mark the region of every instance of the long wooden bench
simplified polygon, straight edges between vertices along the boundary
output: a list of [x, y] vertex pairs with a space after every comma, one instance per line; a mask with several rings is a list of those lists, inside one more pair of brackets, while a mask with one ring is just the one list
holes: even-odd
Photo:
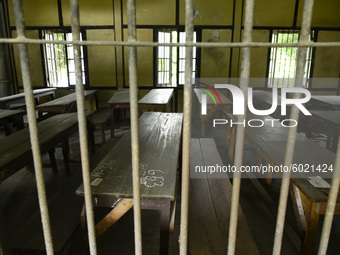
[[[226, 254], [228, 243], [228, 236], [230, 216], [231, 200], [232, 186], [226, 174], [224, 178], [209, 178], [206, 173], [200, 173], [201, 178], [191, 178], [190, 183], [189, 222], [189, 248], [190, 254]], [[217, 164], [223, 167], [223, 163], [220, 157], [214, 140], [209, 138], [203, 138], [199, 139], [191, 139], [190, 160], [190, 170], [192, 174], [195, 170], [195, 166], [212, 166]], [[238, 216], [238, 223], [236, 247], [236, 254], [259, 254], [255, 243], [242, 210], [239, 205]]]
[[101, 131], [102, 141], [103, 145], [106, 141], [105, 134], [105, 128], [108, 123], [110, 119], [110, 109], [107, 107], [104, 106], [97, 108], [93, 115], [91, 117], [92, 121], [94, 125], [95, 129], [100, 129]]
[[[76, 113], [71, 113], [69, 114], [63, 114], [54, 116], [42, 122], [38, 123], [38, 135], [41, 153], [45, 153], [48, 152], [50, 156], [53, 172], [57, 174], [57, 167], [54, 154], [54, 149], [57, 144], [62, 143], [63, 153], [66, 171], [68, 174], [70, 170], [69, 167], [68, 153], [69, 153], [68, 139], [70, 136], [78, 131], [78, 121]], [[26, 165], [32, 163], [32, 153], [29, 130], [26, 128], [9, 136], [1, 138], [0, 142], [2, 145], [0, 148], [0, 172], [7, 171], [16, 171], [22, 168]], [[94, 148], [93, 131], [89, 122], [89, 143], [91, 148], [91, 152], [94, 153]]]

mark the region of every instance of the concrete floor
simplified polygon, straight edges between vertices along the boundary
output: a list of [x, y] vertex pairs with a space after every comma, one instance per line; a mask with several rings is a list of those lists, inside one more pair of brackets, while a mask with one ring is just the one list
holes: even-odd
[[[16, 237], [29, 221], [39, 213], [36, 188], [33, 174], [22, 169], [4, 181], [0, 186], [0, 205], [4, 220], [0, 225], [6, 243], [12, 250], [12, 254], [38, 254], [43, 252], [18, 248]], [[275, 230], [276, 218], [272, 209], [277, 207], [280, 188], [280, 180], [276, 179], [270, 187], [260, 180], [263, 188], [272, 200], [273, 204], [269, 206], [267, 200], [263, 198], [250, 179], [243, 179], [241, 186], [240, 203], [259, 251], [261, 255], [271, 254]], [[75, 205], [76, 209], [68, 216], [78, 220], [75, 228], [69, 233], [61, 233], [70, 237], [59, 254], [88, 254], [85, 231], [80, 226], [79, 218], [82, 201], [82, 197], [77, 197], [74, 193], [76, 189], [82, 182], [79, 155], [79, 144], [77, 134], [71, 138], [70, 152], [72, 176], [67, 176], [63, 166], [61, 149], [57, 148], [56, 153], [59, 171], [58, 175], [54, 176], [49, 168], [44, 169], [48, 201], [63, 193], [68, 192], [67, 184], [74, 188], [74, 192], [65, 194], [80, 202]], [[133, 219], [133, 214], [131, 209], [102, 236], [97, 239], [98, 254], [134, 254]], [[159, 213], [155, 211], [142, 211], [143, 249], [143, 254], [158, 254], [159, 232]], [[339, 254], [340, 246], [338, 241], [340, 236], [340, 218], [335, 215], [328, 254]], [[176, 215], [175, 234], [170, 236], [169, 254], [179, 254], [179, 247], [178, 242], [179, 236], [180, 196], [178, 196]], [[294, 243], [285, 232], [283, 239], [282, 254], [298, 254], [298, 248], [294, 246]], [[256, 154], [249, 144], [245, 144], [244, 164], [256, 164]], [[215, 140], [222, 158], [225, 164], [229, 164], [223, 139], [217, 135]], [[289, 200], [286, 220], [293, 230], [297, 231], [294, 214]], [[97, 221], [109, 211], [104, 208], [96, 208], [95, 213]], [[27, 238], [35, 235], [41, 231], [40, 221], [31, 229], [31, 233]], [[121, 130], [116, 133], [118, 137], [129, 130], [123, 126]], [[96, 131], [96, 142], [101, 142], [100, 133]], [[319, 233], [321, 230], [323, 216], [320, 216]], [[48, 163], [48, 158], [45, 154], [43, 162]], [[69, 208], [61, 208], [61, 211], [68, 211]], [[57, 220], [57, 224], [68, 224]], [[109, 130], [107, 129], [106, 134], [109, 138]], [[209, 135], [213, 137], [217, 134]], [[180, 186], [178, 192], [180, 195]]]

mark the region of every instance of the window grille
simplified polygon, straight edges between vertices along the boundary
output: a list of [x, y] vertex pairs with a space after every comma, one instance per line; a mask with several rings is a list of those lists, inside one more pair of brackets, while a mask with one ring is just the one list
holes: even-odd
[[[158, 46], [157, 57], [158, 86], [163, 87], [176, 87], [177, 85], [184, 86], [185, 61], [185, 47], [165, 46]], [[185, 43], [185, 32], [178, 32], [174, 30], [169, 29], [167, 30], [158, 31], [158, 43]], [[196, 47], [193, 47], [193, 68], [192, 77], [195, 78], [196, 74]], [[196, 32], [194, 32], [194, 42], [196, 42]]]
[[[298, 47], [273, 47], [270, 51], [269, 73], [268, 78], [268, 87], [293, 87], [295, 82], [297, 60], [297, 56]], [[274, 30], [272, 33], [271, 43], [298, 43], [300, 35], [300, 30]], [[308, 87], [308, 83], [310, 76], [310, 71], [312, 56], [312, 48], [308, 46], [307, 51], [307, 55], [305, 63], [304, 79], [303, 83], [304, 87]], [[312, 32], [309, 39], [311, 40], [314, 33]]]

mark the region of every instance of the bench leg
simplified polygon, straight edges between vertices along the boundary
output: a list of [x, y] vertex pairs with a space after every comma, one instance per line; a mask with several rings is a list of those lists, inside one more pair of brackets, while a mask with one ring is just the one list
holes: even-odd
[[99, 128], [101, 129], [102, 143], [103, 144], [105, 144], [106, 140], [105, 135], [105, 126], [103, 125]]
[[48, 151], [48, 152], [51, 164], [52, 170], [54, 175], [57, 175], [58, 173], [57, 165], [55, 157], [55, 149], [53, 148]]
[[70, 172], [69, 155], [69, 141], [68, 139], [64, 139], [66, 140], [62, 141], [62, 148], [63, 156], [64, 160], [65, 170], [68, 176], [69, 174], [70, 176]]

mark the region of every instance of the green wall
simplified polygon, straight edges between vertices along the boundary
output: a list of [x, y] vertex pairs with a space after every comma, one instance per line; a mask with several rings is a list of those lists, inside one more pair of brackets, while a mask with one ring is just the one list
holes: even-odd
[[[204, 42], [238, 42], [242, 40], [244, 13], [244, 0], [195, 0], [195, 27], [198, 32], [198, 38]], [[105, 102], [114, 92], [118, 88], [128, 87], [129, 76], [128, 59], [128, 47], [86, 46], [87, 56], [88, 78], [89, 88], [98, 88], [101, 104]], [[101, 41], [127, 41], [127, 0], [80, 0], [80, 25], [88, 40]], [[255, 0], [253, 42], [269, 42], [270, 29], [285, 28], [298, 28], [301, 23], [304, 0], [285, 0]], [[137, 40], [145, 42], [153, 42], [153, 28], [170, 27], [184, 29], [185, 19], [185, 0], [165, 0], [159, 1], [151, 0], [138, 0], [136, 4]], [[24, 0], [24, 13], [28, 38], [39, 38], [39, 31], [48, 28], [70, 28], [70, 13], [69, 0]], [[238, 48], [203, 48], [197, 50], [201, 58], [200, 67], [200, 77], [240, 77], [240, 71], [242, 51]], [[315, 1], [312, 25], [317, 32], [317, 41], [340, 41], [340, 1], [336, 0]], [[314, 77], [322, 78], [329, 77], [338, 78], [340, 71], [340, 48], [335, 48], [316, 48], [312, 72]], [[137, 51], [138, 73], [138, 85], [145, 90], [140, 93], [143, 94], [154, 85], [154, 50], [149, 47], [139, 47]], [[35, 87], [41, 87], [45, 86], [41, 46], [37, 45], [29, 45], [29, 54], [31, 65], [32, 82]], [[263, 48], [252, 49], [250, 74], [252, 78], [264, 78], [267, 73], [268, 49]], [[16, 77], [15, 82], [16, 86], [20, 88], [22, 83], [17, 46], [12, 46], [13, 72]], [[7, 12], [9, 23], [10, 36], [15, 37], [15, 21], [11, 1], [7, 1]], [[318, 90], [325, 89], [324, 93], [334, 93], [330, 89], [337, 90], [338, 83], [316, 83], [312, 86]], [[265, 87], [265, 82], [257, 81], [252, 86]], [[178, 102], [182, 101], [181, 97], [182, 93], [178, 93]]]

